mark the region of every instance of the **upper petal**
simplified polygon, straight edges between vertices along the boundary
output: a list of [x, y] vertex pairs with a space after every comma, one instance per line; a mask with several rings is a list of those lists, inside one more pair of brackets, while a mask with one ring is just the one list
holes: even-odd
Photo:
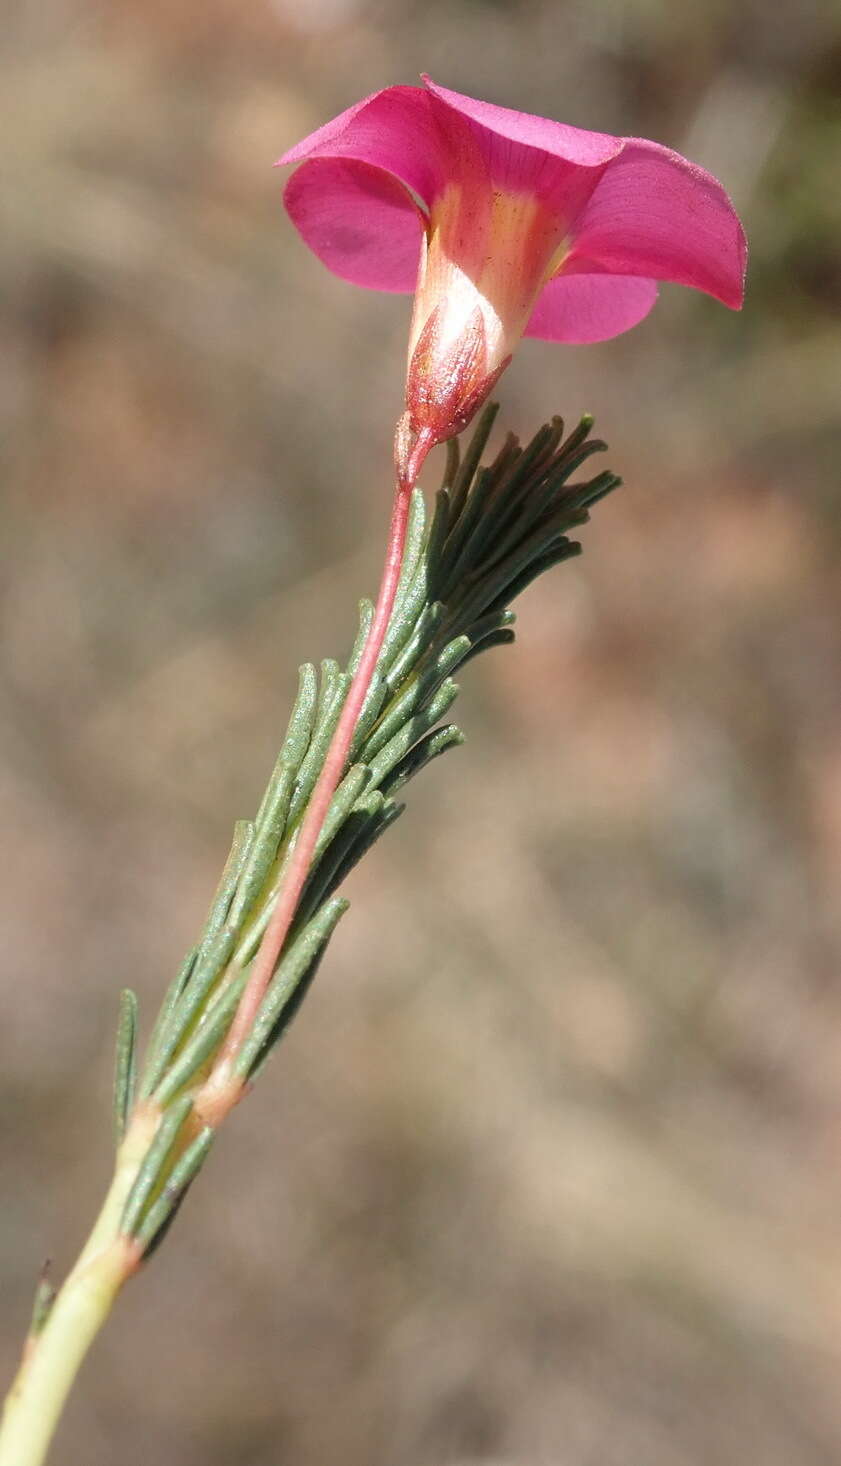
[[648, 314], [657, 299], [656, 281], [629, 276], [562, 274], [553, 278], [542, 290], [525, 331], [526, 336], [572, 344], [594, 343], [612, 338], [632, 328]]
[[594, 268], [612, 274], [636, 275], [679, 283], [705, 291], [733, 309], [742, 306], [747, 248], [742, 226], [725, 190], [712, 175], [664, 146], [642, 139], [626, 139], [622, 152], [611, 161], [574, 225], [572, 246], [563, 271], [590, 273]]
[[604, 164], [622, 150], [623, 140], [613, 136], [589, 131], [472, 98], [438, 85], [424, 74], [423, 80], [429, 91], [442, 102], [497, 136], [511, 142], [537, 149], [579, 166], [594, 167]]
[[446, 180], [446, 160], [443, 156], [439, 130], [431, 116], [430, 99], [422, 87], [394, 86], [373, 94], [346, 110], [282, 155], [279, 166], [319, 158], [349, 158], [383, 169], [410, 187], [428, 206]]
[[446, 179], [460, 189], [465, 229], [478, 243], [482, 222], [502, 196], [516, 202], [528, 198], [539, 205], [546, 220], [551, 220], [558, 245], [583, 209], [609, 162], [622, 146], [621, 139], [588, 132], [472, 99], [439, 86], [425, 78], [429, 91], [430, 112], [437, 125]]
[[333, 273], [358, 285], [391, 292], [413, 292], [416, 283], [423, 227], [421, 213], [404, 186], [386, 170], [349, 158], [317, 157], [301, 164], [288, 181], [284, 194], [285, 207], [304, 241]]

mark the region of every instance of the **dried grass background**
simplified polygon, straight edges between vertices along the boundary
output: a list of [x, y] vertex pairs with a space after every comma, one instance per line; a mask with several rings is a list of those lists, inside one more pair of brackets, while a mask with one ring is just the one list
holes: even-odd
[[527, 342], [502, 383], [503, 424], [527, 433], [552, 412], [592, 410], [627, 486], [597, 511], [581, 562], [556, 571], [522, 600], [518, 646], [470, 666], [458, 712], [470, 742], [412, 787], [410, 812], [352, 879], [353, 909], [280, 1056], [232, 1121], [159, 1258], [124, 1297], [82, 1378], [54, 1455], [62, 1466], [713, 1466], [818, 1466], [841, 1457], [841, 499], [839, 495], [841, 14], [836, 3], [435, 0], [116, 0], [14, 0], [3, 16], [0, 270], [2, 513], [2, 973], [0, 995], [2, 1371], [10, 1375], [41, 1260], [67, 1266], [93, 1214], [109, 1168], [108, 1088], [117, 988], [136, 985], [147, 1020], [207, 905], [234, 818], [254, 811], [291, 698], [297, 661], [345, 651], [356, 597], [374, 588], [388, 504], [390, 430], [399, 408], [409, 302], [344, 286], [308, 256], [283, 215], [271, 162], [285, 146], [367, 91], [429, 71], [451, 87], [600, 130], [652, 135], [723, 176], [745, 218], [754, 252], [743, 316], [669, 286], [651, 320], [620, 341], [574, 351]]

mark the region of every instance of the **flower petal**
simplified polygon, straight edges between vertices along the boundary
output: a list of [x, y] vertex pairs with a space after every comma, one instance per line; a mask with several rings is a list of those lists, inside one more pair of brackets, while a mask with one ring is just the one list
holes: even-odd
[[594, 343], [612, 338], [632, 328], [650, 312], [657, 298], [656, 281], [629, 276], [562, 274], [553, 278], [542, 290], [525, 332], [525, 336], [574, 344]]
[[394, 86], [367, 97], [329, 122], [282, 155], [278, 166], [319, 158], [350, 158], [383, 169], [406, 184], [428, 206], [446, 179], [446, 162], [438, 129], [431, 115], [430, 100], [423, 88]]
[[390, 292], [413, 292], [417, 280], [423, 225], [422, 214], [403, 185], [389, 173], [368, 163], [346, 158], [317, 158], [304, 163], [293, 173], [284, 190], [284, 205], [305, 243], [335, 275], [358, 285]]
[[704, 291], [735, 310], [742, 305], [747, 252], [746, 242], [738, 217], [724, 189], [712, 175], [659, 144], [640, 139], [627, 139], [622, 152], [608, 166], [572, 229], [573, 244], [563, 270], [588, 274], [595, 268], [609, 274], [639, 276], [683, 284]]
[[434, 96], [457, 112], [505, 140], [540, 150], [579, 166], [594, 167], [607, 163], [621, 151], [624, 140], [608, 135], [589, 131], [472, 98], [438, 85], [425, 75], [421, 78]]

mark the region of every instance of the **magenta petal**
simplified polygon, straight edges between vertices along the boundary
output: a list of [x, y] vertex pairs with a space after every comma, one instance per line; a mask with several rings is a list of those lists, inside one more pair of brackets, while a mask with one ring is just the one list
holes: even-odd
[[650, 312], [657, 298], [656, 281], [629, 276], [559, 274], [546, 285], [540, 295], [525, 332], [529, 337], [575, 344], [594, 343], [612, 338], [632, 328]]
[[356, 160], [327, 158], [305, 162], [291, 175], [284, 193], [285, 207], [306, 244], [335, 275], [358, 285], [390, 292], [413, 292], [416, 283], [423, 230], [422, 214], [404, 187], [387, 172]]
[[347, 158], [366, 163], [390, 173], [407, 185], [428, 205], [445, 180], [446, 158], [439, 132], [431, 115], [430, 100], [423, 88], [394, 86], [367, 97], [307, 137], [279, 159], [280, 166], [317, 158]]
[[586, 274], [595, 267], [609, 274], [640, 276], [683, 284], [706, 292], [734, 309], [742, 306], [747, 250], [744, 234], [732, 204], [719, 182], [710, 174], [663, 146], [641, 139], [627, 139], [622, 153], [610, 163], [573, 227], [573, 246], [563, 269]]
[[434, 96], [457, 112], [509, 142], [534, 148], [579, 166], [594, 167], [605, 164], [622, 150], [623, 139], [582, 129], [478, 100], [437, 85], [427, 76], [423, 76], [424, 83]]

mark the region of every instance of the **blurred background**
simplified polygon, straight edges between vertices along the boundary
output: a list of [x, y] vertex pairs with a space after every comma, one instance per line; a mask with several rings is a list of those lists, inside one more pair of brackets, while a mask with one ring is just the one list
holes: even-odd
[[501, 423], [527, 435], [551, 413], [593, 411], [626, 487], [597, 510], [580, 562], [556, 570], [522, 599], [517, 644], [469, 667], [457, 713], [470, 741], [411, 788], [409, 812], [351, 880], [352, 906], [301, 1016], [257, 1091], [233, 1118], [160, 1256], [124, 1297], [79, 1384], [54, 1459], [91, 1466], [584, 1466], [811, 1466], [841, 1458], [841, 498], [838, 493], [841, 267], [841, 9], [831, 0], [679, 4], [664, 0], [398, 0], [116, 0], [13, 0], [2, 22], [2, 671], [3, 964], [0, 997], [2, 1372], [11, 1375], [41, 1260], [68, 1265], [97, 1207], [110, 1164], [109, 1079], [118, 987], [135, 985], [147, 1020], [202, 918], [236, 817], [254, 812], [289, 708], [298, 661], [346, 651], [357, 597], [375, 588], [387, 509], [391, 428], [400, 406], [409, 299], [361, 292], [324, 272], [285, 220], [272, 160], [293, 141], [369, 91], [428, 71], [454, 89], [600, 130], [652, 136], [720, 174], [744, 217], [753, 251], [743, 315], [675, 286], [634, 333], [601, 346], [569, 350], [527, 341], [503, 381]]

